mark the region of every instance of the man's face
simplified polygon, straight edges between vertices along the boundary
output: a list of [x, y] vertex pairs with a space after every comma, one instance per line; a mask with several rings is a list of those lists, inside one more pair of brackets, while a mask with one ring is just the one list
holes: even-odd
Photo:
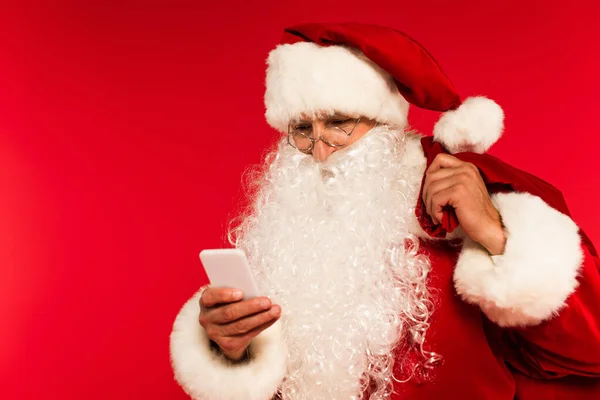
[[[290, 123], [289, 128], [290, 132], [299, 132], [295, 135], [291, 135], [290, 140], [297, 147], [302, 151], [312, 155], [316, 162], [324, 162], [330, 155], [336, 151], [349, 146], [356, 142], [372, 129], [375, 125], [375, 121], [364, 118], [355, 118], [339, 113], [332, 115], [333, 116], [317, 117], [313, 118], [305, 117]], [[303, 151], [302, 141], [306, 142], [306, 146], [311, 144], [305, 137], [316, 139], [313, 143], [311, 149], [307, 151]], [[337, 145], [335, 138], [336, 135], [341, 136], [343, 145]]]

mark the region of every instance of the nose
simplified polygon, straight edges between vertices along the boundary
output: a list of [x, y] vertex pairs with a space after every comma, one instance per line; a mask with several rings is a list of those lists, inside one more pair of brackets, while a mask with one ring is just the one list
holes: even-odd
[[312, 153], [314, 160], [318, 162], [324, 162], [336, 149], [333, 147], [326, 145], [321, 139], [314, 144], [314, 147]]
[[[312, 152], [313, 157], [315, 161], [320, 162], [324, 162], [336, 149], [333, 147], [326, 145], [322, 140], [318, 140], [314, 145]], [[315, 120], [313, 124], [313, 129], [314, 137], [319, 138], [325, 128], [325, 123], [320, 120]]]

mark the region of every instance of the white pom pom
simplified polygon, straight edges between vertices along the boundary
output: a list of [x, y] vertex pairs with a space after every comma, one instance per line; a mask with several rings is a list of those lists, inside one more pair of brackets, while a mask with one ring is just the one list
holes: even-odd
[[504, 128], [504, 113], [501, 107], [491, 99], [479, 96], [466, 99], [458, 109], [444, 113], [434, 127], [434, 138], [448, 149], [452, 154], [463, 152], [485, 153], [501, 136]]

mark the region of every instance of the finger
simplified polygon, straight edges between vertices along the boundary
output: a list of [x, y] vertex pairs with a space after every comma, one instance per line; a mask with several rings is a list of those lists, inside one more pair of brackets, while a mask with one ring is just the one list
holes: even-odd
[[248, 300], [242, 301], [227, 305], [208, 311], [207, 314], [212, 323], [221, 324], [229, 323], [248, 316], [262, 312], [271, 308], [271, 301], [266, 297], [258, 297]]
[[[433, 200], [433, 196], [437, 193], [460, 183], [465, 183], [469, 179], [468, 175], [462, 172], [456, 172], [462, 170], [459, 168], [451, 168], [452, 174], [445, 178], [434, 182], [429, 185], [426, 192], [423, 193], [423, 199], [426, 209], [427, 214], [430, 216], [434, 224], [438, 224], [442, 221], [436, 214]], [[438, 172], [447, 171], [445, 170], [441, 170]]]
[[449, 205], [455, 208], [457, 207], [461, 193], [464, 187], [463, 183], [459, 183], [455, 185], [440, 191], [433, 195], [432, 196], [431, 211], [433, 215], [438, 221], [442, 221], [443, 217], [443, 208], [448, 205]]
[[260, 326], [240, 336], [245, 340], [249, 341], [274, 324], [280, 318], [278, 317], [275, 318]]
[[459, 166], [464, 163], [464, 162], [453, 156], [443, 153], [441, 153], [436, 156], [428, 169], [434, 171], [444, 168], [448, 168], [455, 167]]
[[459, 168], [449, 168], [439, 169], [435, 171], [427, 171], [425, 180], [423, 186], [423, 200], [426, 206], [429, 204], [430, 198], [432, 192], [430, 188], [432, 184], [433, 184], [437, 181], [445, 179], [461, 172], [463, 168], [457, 167]]
[[245, 334], [269, 322], [274, 319], [279, 317], [281, 310], [279, 306], [274, 306], [270, 309], [251, 316], [243, 318], [231, 323], [222, 325], [219, 327], [223, 336], [237, 336]]
[[243, 293], [241, 290], [233, 288], [216, 288], [208, 287], [203, 293], [200, 299], [200, 305], [206, 307], [212, 307], [218, 304], [225, 304], [241, 300], [243, 297]]
[[437, 214], [434, 212], [435, 208], [435, 204], [434, 206], [432, 199], [431, 201], [432, 196], [427, 204], [427, 212], [430, 217], [431, 217], [432, 221], [435, 225], [439, 225], [441, 222], [443, 218], [443, 214], [442, 212], [441, 216]]
[[430, 216], [432, 221], [434, 225], [438, 225], [440, 223], [439, 221], [435, 216], [432, 210], [432, 207], [431, 196], [430, 196], [426, 199], [424, 195], [425, 212]]
[[279, 318], [276, 318], [250, 331], [240, 335], [235, 336], [223, 337], [219, 338], [215, 341], [223, 351], [233, 351], [239, 349], [246, 348], [250, 344], [251, 340], [258, 336], [262, 332], [274, 324]]
[[438, 180], [443, 179], [456, 173], [460, 170], [460, 167], [455, 167], [453, 168], [445, 168], [441, 169], [433, 170], [428, 169], [426, 173], [425, 184], [430, 184]]
[[[427, 210], [428, 215], [430, 215], [432, 222], [437, 225], [441, 222], [441, 216], [439, 221], [431, 209], [431, 202], [429, 186], [432, 181], [430, 177], [435, 175], [445, 169], [455, 169], [465, 163], [460, 160], [459, 159], [448, 154], [441, 153], [436, 156], [426, 172], [426, 176], [423, 189], [423, 200]], [[447, 172], [437, 178], [443, 178], [444, 176], [448, 176], [452, 174], [452, 172]]]
[[430, 197], [433, 192], [430, 188], [435, 181], [441, 180], [456, 175], [460, 175], [465, 182], [469, 182], [471, 179], [478, 182], [476, 183], [481, 187], [485, 187], [485, 185], [478, 169], [474, 164], [466, 162], [461, 162], [459, 166], [444, 168], [433, 171], [427, 170], [425, 181], [423, 187], [423, 200], [426, 206], [430, 204]]
[[465, 172], [462, 172], [462, 169], [452, 169], [461, 172], [457, 172], [445, 178], [432, 183], [428, 189], [427, 196], [429, 212], [434, 211], [431, 207], [431, 201], [432, 196], [439, 192], [456, 185], [459, 184], [469, 185], [471, 182], [475, 182], [469, 173]]

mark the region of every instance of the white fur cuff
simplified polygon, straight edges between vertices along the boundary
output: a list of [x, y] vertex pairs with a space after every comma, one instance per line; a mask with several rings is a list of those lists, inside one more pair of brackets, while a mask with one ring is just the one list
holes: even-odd
[[211, 349], [208, 337], [198, 321], [200, 293], [196, 293], [183, 307], [176, 318], [170, 340], [171, 361], [177, 382], [181, 385], [185, 392], [195, 400], [205, 399], [216, 400], [262, 400], [271, 399], [277, 391], [285, 373], [286, 353], [279, 322], [264, 331], [254, 339], [250, 346], [250, 361], [245, 363], [232, 364]]
[[492, 199], [504, 222], [507, 241], [504, 255], [493, 260], [484, 248], [470, 239], [466, 237], [454, 274], [454, 281], [457, 292], [467, 302], [479, 305], [488, 318], [503, 327], [536, 325], [552, 317], [565, 305], [565, 301], [578, 285], [577, 278], [583, 258], [578, 227], [569, 217], [553, 209], [538, 197], [523, 193], [495, 194]]

